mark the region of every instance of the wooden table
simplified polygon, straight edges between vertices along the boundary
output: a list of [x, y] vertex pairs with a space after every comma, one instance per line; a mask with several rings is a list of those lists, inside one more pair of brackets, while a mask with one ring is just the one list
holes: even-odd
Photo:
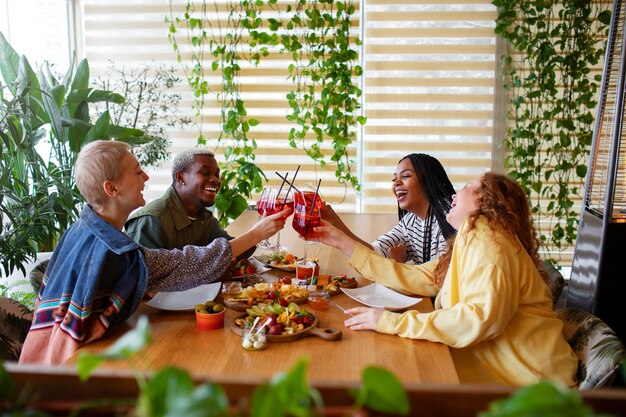
[[[243, 313], [227, 309], [225, 328], [211, 331], [197, 331], [194, 312], [174, 312], [157, 310], [144, 305], [128, 323], [132, 324], [139, 314], [146, 314], [150, 320], [154, 341], [141, 356], [141, 362], [145, 364], [147, 369], [157, 369], [169, 365], [180, 367], [199, 377], [271, 377], [281, 371], [288, 371], [303, 355], [310, 358], [309, 377], [313, 382], [326, 380], [355, 382], [360, 381], [363, 368], [369, 365], [381, 366], [393, 372], [404, 383], [441, 383], [458, 384], [459, 380], [447, 346], [442, 344], [401, 338], [397, 336], [381, 334], [371, 331], [351, 331], [342, 324], [346, 316], [337, 308], [332, 307], [324, 311], [310, 310], [319, 317], [319, 326], [342, 330], [343, 338], [339, 341], [333, 342], [310, 336], [291, 343], [270, 343], [265, 350], [252, 352], [242, 349], [240, 337], [231, 332], [230, 325], [235, 317]], [[371, 240], [392, 227], [397, 216], [384, 214], [364, 215], [341, 215], [347, 225], [358, 231], [358, 235]], [[344, 255], [332, 248], [322, 245], [314, 245], [309, 248], [309, 255], [319, 256], [321, 273], [347, 273], [356, 276], [356, 272], [350, 268]], [[86, 350], [97, 352], [105, 349], [130, 327], [124, 325], [113, 330], [103, 339], [87, 346]], [[303, 243], [288, 224], [282, 232], [282, 242], [300, 257]], [[256, 212], [247, 212], [227, 229], [233, 236], [248, 228], [257, 220]], [[359, 304], [343, 294], [332, 297], [335, 302], [344, 307], [351, 307]], [[415, 307], [422, 312], [432, 311], [432, 302], [427, 298]], [[264, 274], [264, 278], [271, 279], [289, 274], [281, 271], [272, 270]], [[106, 363], [103, 368], [121, 368], [129, 364]], [[370, 282], [359, 277], [362, 284]]]

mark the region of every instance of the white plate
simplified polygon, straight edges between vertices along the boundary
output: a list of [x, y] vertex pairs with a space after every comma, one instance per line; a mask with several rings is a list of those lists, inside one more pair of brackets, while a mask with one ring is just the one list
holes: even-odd
[[158, 292], [150, 301], [146, 302], [148, 306], [163, 310], [180, 311], [186, 311], [193, 310], [196, 304], [202, 304], [207, 301], [215, 299], [219, 292], [221, 286], [221, 282], [206, 284], [188, 290], [176, 292]]
[[406, 296], [377, 283], [374, 283], [370, 285], [353, 289], [341, 288], [344, 293], [355, 300], [365, 305], [376, 308], [384, 308], [392, 311], [406, 309], [420, 302], [423, 298]]

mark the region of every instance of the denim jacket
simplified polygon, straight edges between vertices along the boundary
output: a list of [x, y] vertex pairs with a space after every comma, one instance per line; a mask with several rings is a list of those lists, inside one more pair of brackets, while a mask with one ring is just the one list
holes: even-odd
[[50, 364], [62, 363], [83, 345], [101, 337], [108, 328], [124, 322], [136, 311], [145, 293], [148, 282], [148, 271], [139, 245], [122, 232], [104, 220], [86, 205], [78, 220], [65, 232], [56, 248], [46, 271], [38, 299], [33, 322], [22, 351], [20, 362], [36, 362]]

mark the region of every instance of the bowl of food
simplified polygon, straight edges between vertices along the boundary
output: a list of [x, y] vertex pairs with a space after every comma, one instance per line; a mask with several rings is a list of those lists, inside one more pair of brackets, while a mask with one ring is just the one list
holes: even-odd
[[327, 310], [330, 306], [330, 296], [328, 292], [324, 290], [320, 290], [311, 293], [308, 298], [308, 304], [311, 308], [319, 310]]
[[213, 301], [208, 301], [203, 304], [199, 304], [195, 306], [196, 321], [198, 330], [210, 330], [222, 328], [224, 327], [225, 311], [224, 306]]

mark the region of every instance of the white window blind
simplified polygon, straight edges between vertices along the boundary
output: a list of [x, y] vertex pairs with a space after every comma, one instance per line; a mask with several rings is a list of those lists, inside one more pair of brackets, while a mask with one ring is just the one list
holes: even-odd
[[[304, 150], [291, 148], [288, 143], [288, 134], [293, 125], [284, 117], [291, 112], [286, 96], [290, 90], [288, 66], [292, 61], [289, 54], [279, 54], [276, 49], [256, 67], [245, 61], [241, 62], [241, 96], [245, 100], [248, 117], [258, 119], [260, 124], [250, 129], [249, 136], [257, 141], [258, 148], [255, 152], [256, 162], [266, 174], [271, 184], [279, 184], [281, 180], [275, 173], [293, 173], [300, 164], [297, 184], [315, 183], [322, 178], [321, 194], [329, 201], [336, 202], [342, 201], [342, 209], [352, 211], [357, 210], [355, 193], [335, 181], [335, 165], [329, 164], [323, 169], [307, 156]], [[182, 68], [176, 61], [176, 55], [167, 39], [168, 25], [163, 20], [169, 13], [169, 3], [165, 1], [85, 0], [83, 4], [85, 51], [94, 75], [101, 74], [108, 60], [112, 60], [118, 65], [130, 65], [154, 62], [167, 64]], [[211, 100], [206, 105], [202, 114], [202, 132], [210, 147], [214, 147], [220, 130], [220, 103]], [[164, 163], [160, 169], [148, 170], [151, 177], [146, 194], [148, 200], [159, 196], [170, 183], [169, 163]], [[197, 145], [198, 130], [191, 128], [185, 131], [170, 131], [173, 153]], [[187, 116], [193, 116], [195, 111], [192, 107], [193, 97], [185, 81], [179, 89], [185, 98], [181, 103], [180, 110]], [[191, 51], [186, 43], [185, 28], [180, 25], [177, 38], [184, 60], [189, 58]], [[174, 16], [183, 16], [186, 2], [176, 1], [174, 5]], [[226, 1], [217, 1], [219, 17], [223, 20]], [[211, 87], [218, 87], [219, 79], [215, 76], [209, 76]], [[352, 158], [357, 159], [357, 149], [355, 144], [348, 150]], [[332, 154], [330, 146], [324, 146], [323, 150], [328, 157]], [[218, 16], [210, 5], [208, 18]], [[222, 152], [219, 147], [216, 152], [220, 161]], [[355, 31], [359, 30], [358, 19], [355, 23]], [[211, 62], [207, 60], [205, 65], [210, 66]], [[181, 78], [185, 77], [181, 68]]]
[[492, 153], [496, 51], [496, 40], [493, 32], [496, 11], [489, 1], [366, 0], [365, 4], [364, 23], [365, 67], [364, 87], [367, 122], [363, 133], [362, 166], [364, 190], [363, 195], [363, 212], [397, 211], [395, 199], [390, 190], [390, 182], [399, 158], [411, 153], [428, 153], [441, 161], [456, 188], [492, 168]]
[[[365, 75], [361, 81], [364, 93], [363, 110], [369, 120], [349, 152], [356, 162], [364, 191], [360, 197], [336, 183], [332, 164], [322, 169], [306, 156], [303, 150], [290, 148], [286, 139], [291, 124], [284, 117], [289, 110], [285, 96], [289, 89], [287, 74], [288, 57], [274, 54], [262, 61], [258, 68], [243, 64], [242, 91], [250, 117], [258, 118], [262, 123], [251, 131], [258, 144], [256, 160], [273, 184], [279, 181], [274, 172], [292, 171], [300, 163], [299, 182], [313, 182], [322, 178], [322, 194], [328, 201], [339, 202], [345, 197], [339, 211], [391, 212], [396, 210], [396, 202], [389, 189], [390, 180], [400, 157], [413, 152], [429, 153], [440, 159], [455, 185], [460, 186], [491, 167], [495, 61], [495, 38], [493, 33], [495, 9], [487, 0], [445, 1], [368, 1], [361, 3], [363, 23], [355, 22], [355, 30], [360, 31], [364, 43], [362, 57]], [[84, 51], [94, 75], [101, 75], [111, 59], [119, 66], [155, 62], [178, 66], [175, 55], [167, 39], [167, 25], [163, 19], [169, 12], [169, 2], [162, 0], [82, 0]], [[151, 180], [145, 194], [148, 199], [158, 197], [170, 183], [169, 163], [164, 163], [160, 169], [150, 169]], [[216, 102], [208, 106], [204, 113], [204, 136], [215, 139], [219, 130], [219, 108]], [[197, 131], [170, 131], [173, 153], [196, 145]], [[184, 82], [179, 88], [185, 97], [180, 110], [187, 116], [193, 115], [191, 94]], [[175, 14], [182, 15], [186, 2], [174, 1]]]

